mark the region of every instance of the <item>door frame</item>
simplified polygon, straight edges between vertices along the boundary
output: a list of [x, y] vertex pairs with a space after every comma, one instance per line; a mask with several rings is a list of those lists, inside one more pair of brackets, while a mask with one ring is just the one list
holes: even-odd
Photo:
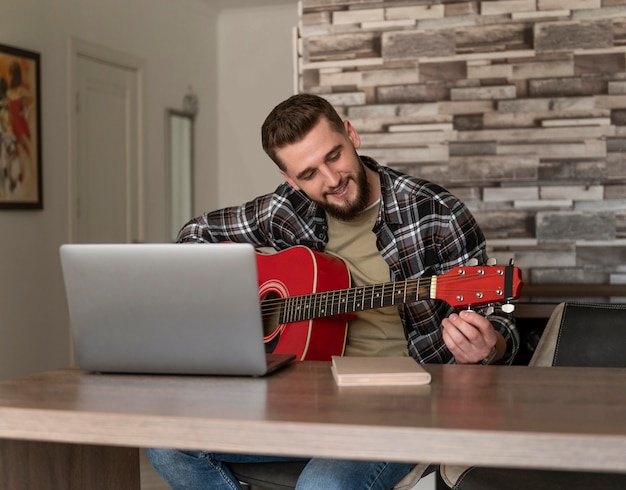
[[137, 143], [136, 196], [136, 217], [137, 227], [135, 241], [145, 241], [145, 208], [144, 203], [145, 163], [144, 159], [145, 137], [144, 131], [145, 123], [145, 94], [144, 85], [145, 61], [129, 54], [74, 37], [70, 37], [68, 47], [68, 112], [69, 116], [68, 147], [68, 190], [67, 194], [68, 224], [68, 242], [73, 243], [76, 233], [76, 208], [77, 192], [76, 183], [78, 162], [77, 123], [77, 116], [75, 108], [77, 101], [78, 88], [77, 71], [77, 60], [79, 56], [89, 58], [96, 61], [113, 65], [136, 72], [137, 110], [136, 130], [137, 138]]

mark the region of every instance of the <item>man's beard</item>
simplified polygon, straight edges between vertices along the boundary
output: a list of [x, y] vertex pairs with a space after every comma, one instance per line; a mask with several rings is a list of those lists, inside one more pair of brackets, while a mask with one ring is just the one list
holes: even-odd
[[[335, 205], [326, 201], [316, 201], [317, 204], [328, 214], [336, 219], [343, 221], [350, 221], [367, 208], [370, 198], [370, 191], [365, 170], [363, 165], [361, 165], [354, 181], [356, 183], [357, 191], [356, 200], [346, 202], [344, 206]], [[340, 185], [344, 185], [343, 181]]]

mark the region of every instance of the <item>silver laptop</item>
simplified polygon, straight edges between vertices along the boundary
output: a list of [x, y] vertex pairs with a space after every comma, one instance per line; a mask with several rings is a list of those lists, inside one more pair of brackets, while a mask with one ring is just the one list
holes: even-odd
[[100, 372], [213, 375], [264, 375], [289, 363], [295, 356], [274, 354], [266, 355], [258, 289], [255, 250], [249, 244], [67, 244], [61, 246], [60, 253], [77, 364], [84, 370]]

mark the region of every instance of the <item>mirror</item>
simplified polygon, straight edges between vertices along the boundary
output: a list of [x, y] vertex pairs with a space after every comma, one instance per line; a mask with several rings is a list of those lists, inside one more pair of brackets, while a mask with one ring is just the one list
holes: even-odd
[[171, 240], [175, 240], [182, 226], [193, 217], [193, 115], [186, 112], [169, 109], [167, 113], [169, 167], [168, 171], [169, 187], [168, 191], [169, 211], [169, 232]]

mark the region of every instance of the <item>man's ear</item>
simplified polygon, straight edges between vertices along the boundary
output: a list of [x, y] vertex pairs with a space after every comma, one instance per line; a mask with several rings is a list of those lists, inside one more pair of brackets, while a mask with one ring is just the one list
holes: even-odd
[[283, 176], [286, 181], [294, 190], [299, 191], [300, 189], [294, 181], [289, 177], [285, 171], [281, 170], [280, 171], [281, 175]]
[[344, 120], [344, 126], [347, 134], [355, 149], [359, 148], [361, 144], [360, 136], [356, 130], [348, 120]]

